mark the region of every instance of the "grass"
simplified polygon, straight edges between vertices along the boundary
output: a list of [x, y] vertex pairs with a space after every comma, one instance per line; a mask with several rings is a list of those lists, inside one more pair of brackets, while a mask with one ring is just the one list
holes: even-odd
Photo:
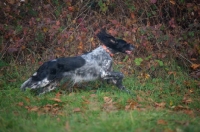
[[71, 131], [93, 131], [97, 132], [108, 131], [113, 132], [111, 131], [119, 132], [123, 131], [132, 132], [134, 131], [139, 132], [151, 131], [156, 132], [164, 131], [165, 132], [196, 132], [200, 131], [200, 114], [199, 112], [200, 108], [199, 89], [196, 81], [191, 79], [181, 71], [177, 71], [176, 76], [171, 77], [169, 76], [163, 79], [157, 78], [151, 78], [144, 80], [137, 78], [136, 75], [125, 78], [124, 82], [125, 86], [131, 90], [137, 96], [133, 97], [124, 92], [118, 90], [117, 88], [110, 85], [98, 82], [94, 82], [86, 84], [87, 88], [75, 90], [75, 92], [67, 93], [60, 90], [57, 90], [41, 96], [35, 96], [28, 90], [25, 92], [21, 92], [19, 88], [21, 84], [25, 79], [25, 72], [30, 72], [30, 69], [14, 66], [12, 66], [3, 71], [1, 78], [0, 89], [0, 132], [7, 132], [11, 131], [20, 132], [41, 132], [46, 131], [51, 132], [60, 131], [58, 132]]

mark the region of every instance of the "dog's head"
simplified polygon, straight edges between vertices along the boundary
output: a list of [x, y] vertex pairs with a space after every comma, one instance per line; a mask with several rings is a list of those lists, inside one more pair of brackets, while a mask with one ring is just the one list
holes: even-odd
[[102, 43], [106, 46], [113, 50], [115, 52], [120, 52], [128, 54], [131, 54], [134, 49], [134, 46], [121, 39], [116, 39], [112, 36], [106, 33], [105, 29], [102, 29], [97, 35], [97, 36]]

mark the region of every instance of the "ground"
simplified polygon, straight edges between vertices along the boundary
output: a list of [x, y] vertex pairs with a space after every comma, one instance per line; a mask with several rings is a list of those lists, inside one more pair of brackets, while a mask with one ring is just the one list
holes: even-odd
[[124, 80], [124, 85], [132, 91], [135, 95], [130, 95], [125, 92], [119, 90], [114, 86], [99, 81], [95, 82], [87, 83], [78, 86], [74, 86], [74, 91], [70, 93], [64, 90], [62, 85], [59, 90], [40, 96], [36, 96], [29, 90], [25, 92], [21, 92], [19, 88], [24, 78], [22, 74], [26, 68], [20, 69], [19, 67], [13, 66], [10, 70], [12, 70], [12, 74], [6, 74], [3, 79], [2, 77], [0, 97], [0, 127], [2, 132], [11, 131], [18, 131], [22, 132], [29, 131], [74, 131], [136, 131], [141, 132], [146, 131], [183, 132], [185, 131], [198, 132], [200, 123], [200, 107], [199, 94], [200, 90], [197, 86], [197, 82], [182, 72], [177, 71], [175, 75], [168, 75], [165, 79], [153, 78], [141, 78], [135, 75], [129, 75]]

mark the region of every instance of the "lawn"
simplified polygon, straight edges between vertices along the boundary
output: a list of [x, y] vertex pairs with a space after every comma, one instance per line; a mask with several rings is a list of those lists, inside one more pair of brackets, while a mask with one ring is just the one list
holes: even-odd
[[143, 132], [147, 131], [156, 132], [200, 132], [200, 100], [199, 96], [200, 92], [198, 85], [199, 82], [192, 79], [185, 73], [180, 70], [173, 74], [166, 75], [165, 78], [143, 78], [137, 76], [140, 74], [129, 75], [124, 80], [124, 85], [131, 90], [134, 94], [133, 96], [126, 93], [109, 84], [97, 81], [98, 82], [85, 83], [82, 85], [74, 86], [74, 91], [70, 93], [63, 90], [57, 90], [41, 96], [35, 96], [29, 89], [25, 92], [21, 92], [19, 88], [21, 84], [30, 74], [30, 68], [28, 69], [21, 66], [15, 66], [13, 65], [6, 69], [2, 70], [0, 87], [0, 132], [14, 131], [17, 132], [45, 132], [65, 131], [80, 132], [92, 131], [99, 132], [106, 131], [113, 132], [111, 131]]

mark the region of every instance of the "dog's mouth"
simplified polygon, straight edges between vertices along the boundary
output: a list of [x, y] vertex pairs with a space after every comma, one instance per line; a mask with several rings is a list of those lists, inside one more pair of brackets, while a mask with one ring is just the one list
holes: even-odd
[[125, 53], [127, 54], [131, 54], [133, 52], [129, 50], [126, 50]]

